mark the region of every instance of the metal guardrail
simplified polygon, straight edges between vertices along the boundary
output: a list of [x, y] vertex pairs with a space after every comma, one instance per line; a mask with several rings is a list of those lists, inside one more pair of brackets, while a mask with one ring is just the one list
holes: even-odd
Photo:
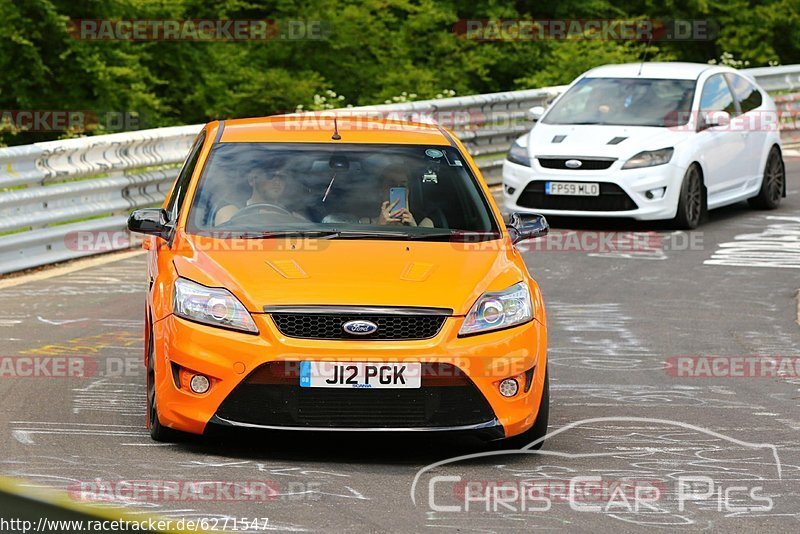
[[476, 95], [406, 103], [352, 108], [339, 111], [367, 115], [374, 111], [382, 117], [414, 121], [435, 121], [455, 131], [477, 163], [488, 183], [499, 183], [503, 158], [513, 141], [532, 127], [526, 115], [530, 108], [538, 105], [546, 106], [564, 90], [566, 85], [546, 88]]
[[800, 143], [800, 92], [796, 93], [778, 95], [773, 98], [777, 108], [781, 122], [780, 126], [781, 130], [781, 134], [784, 144], [788, 143], [795, 144]]
[[771, 93], [781, 91], [792, 91], [800, 89], [800, 65], [785, 65], [787, 66], [764, 67], [759, 68], [741, 69], [746, 73], [755, 78], [763, 89]]
[[[69, 238], [80, 232], [112, 232], [124, 229], [126, 216], [131, 210], [160, 203], [167, 193], [200, 126], [185, 126], [73, 139], [0, 149], [0, 233], [7, 233], [0, 236], [0, 274], [88, 255], [106, 250], [80, 246], [80, 240]], [[119, 245], [111, 248], [125, 248], [125, 240], [117, 240]]]
[[[125, 232], [125, 219], [131, 210], [160, 203], [167, 193], [201, 124], [55, 141], [0, 149], [0, 274], [11, 272], [130, 246]], [[477, 162], [489, 183], [499, 183], [503, 158], [512, 141], [531, 127], [524, 116], [530, 107], [549, 104], [563, 89], [556, 87], [338, 110], [356, 114], [373, 113], [410, 120], [434, 119], [455, 130]], [[792, 91], [800, 88], [800, 65], [745, 69], [769, 91]], [[112, 235], [116, 232], [124, 238], [110, 239], [102, 246], [81, 246], [81, 235]], [[796, 101], [780, 95], [776, 100], [781, 109], [793, 111]]]

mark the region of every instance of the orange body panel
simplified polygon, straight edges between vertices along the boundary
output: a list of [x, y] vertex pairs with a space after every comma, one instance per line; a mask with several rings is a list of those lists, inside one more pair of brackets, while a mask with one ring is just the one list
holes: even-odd
[[[450, 362], [463, 371], [486, 398], [508, 437], [529, 429], [536, 419], [544, 384], [547, 353], [546, 315], [539, 288], [529, 274], [519, 253], [512, 244], [490, 192], [474, 162], [454, 136], [437, 127], [361, 119], [356, 127], [341, 118], [337, 121], [342, 143], [382, 143], [448, 145], [453, 141], [476, 176], [504, 235], [500, 240], [469, 244], [449, 242], [303, 239], [274, 241], [260, 240], [239, 243], [185, 233], [184, 226], [190, 201], [183, 205], [171, 244], [157, 237], [148, 238], [148, 270], [152, 282], [147, 301], [147, 324], [153, 335], [158, 406], [162, 425], [194, 433], [202, 433], [224, 399], [249, 373], [264, 362], [288, 360], [391, 361]], [[290, 338], [281, 334], [263, 307], [278, 305], [337, 305], [434, 307], [454, 310], [437, 335], [427, 340], [399, 341], [318, 340]], [[260, 333], [248, 334], [195, 323], [173, 315], [173, 284], [179, 276], [210, 287], [224, 287], [233, 293], [251, 313]], [[530, 287], [535, 319], [525, 324], [498, 331], [463, 337], [457, 335], [466, 314], [483, 292], [501, 290], [521, 281]], [[282, 117], [226, 121], [219, 142], [331, 142], [332, 119], [312, 121]], [[170, 363], [208, 376], [213, 384], [207, 393], [199, 395], [175, 386]], [[507, 399], [499, 394], [497, 383], [504, 378], [517, 376], [535, 367], [531, 390]], [[187, 196], [191, 200], [207, 155], [218, 134], [219, 122], [206, 125], [206, 138]]]

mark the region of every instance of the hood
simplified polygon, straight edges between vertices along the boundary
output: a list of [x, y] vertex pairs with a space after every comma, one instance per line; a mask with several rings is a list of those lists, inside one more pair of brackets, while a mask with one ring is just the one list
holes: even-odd
[[174, 265], [179, 275], [207, 286], [228, 288], [253, 313], [263, 312], [264, 306], [283, 305], [339, 305], [436, 307], [453, 309], [455, 315], [464, 315], [484, 291], [503, 289], [526, 278], [514, 258], [518, 254], [508, 239], [471, 244], [444, 242], [312, 239], [285, 240], [281, 239], [237, 240], [234, 247], [232, 242], [203, 236], [188, 236], [181, 231], [179, 253], [175, 256]]
[[632, 126], [598, 125], [556, 125], [537, 123], [529, 134], [528, 141], [529, 151], [533, 157], [541, 155], [564, 156], [611, 157], [619, 159], [627, 159], [644, 150], [654, 150], [674, 146], [687, 138], [686, 132], [671, 128]]

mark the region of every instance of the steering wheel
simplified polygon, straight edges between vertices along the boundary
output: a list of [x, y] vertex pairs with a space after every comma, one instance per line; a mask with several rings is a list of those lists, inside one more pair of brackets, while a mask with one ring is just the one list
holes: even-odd
[[277, 205], [266, 203], [256, 203], [244, 207], [231, 217], [232, 220], [250, 215], [258, 211], [285, 215], [293, 217], [293, 213], [282, 207]]

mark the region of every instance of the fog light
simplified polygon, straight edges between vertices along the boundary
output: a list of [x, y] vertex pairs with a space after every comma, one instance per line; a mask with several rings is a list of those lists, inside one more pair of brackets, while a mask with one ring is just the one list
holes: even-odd
[[208, 378], [202, 375], [196, 375], [192, 377], [190, 383], [190, 387], [193, 392], [198, 394], [202, 394], [207, 392], [210, 386]]
[[509, 186], [505, 186], [506, 192], [509, 195], [513, 195], [516, 189], [513, 187]]
[[666, 187], [662, 187], [660, 188], [653, 189], [645, 192], [645, 197], [650, 200], [659, 199], [663, 198], [665, 193]]
[[512, 397], [518, 393], [519, 387], [517, 380], [513, 378], [507, 378], [500, 383], [499, 388], [501, 394], [505, 397]]

